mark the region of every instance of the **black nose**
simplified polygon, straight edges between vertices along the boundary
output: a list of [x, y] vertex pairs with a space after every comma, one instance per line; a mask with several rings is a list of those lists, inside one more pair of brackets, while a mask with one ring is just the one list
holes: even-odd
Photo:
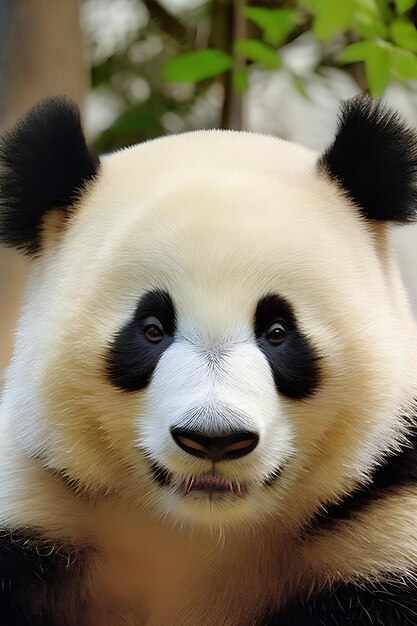
[[191, 455], [209, 460], [215, 462], [240, 458], [251, 452], [257, 445], [259, 440], [259, 436], [253, 432], [243, 431], [235, 431], [223, 436], [208, 436], [198, 431], [194, 431], [180, 428], [172, 428], [171, 433], [178, 446]]

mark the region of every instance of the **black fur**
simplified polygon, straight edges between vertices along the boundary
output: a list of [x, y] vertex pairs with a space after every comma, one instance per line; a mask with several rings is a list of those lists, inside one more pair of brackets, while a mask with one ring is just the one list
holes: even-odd
[[374, 471], [368, 483], [359, 486], [350, 493], [345, 495], [340, 501], [328, 504], [325, 508], [316, 514], [310, 522], [308, 528], [308, 534], [316, 530], [327, 528], [339, 520], [350, 519], [376, 499], [383, 498], [392, 491], [398, 491], [399, 487], [407, 485], [417, 485], [417, 431], [410, 436], [408, 445], [403, 444], [397, 452], [387, 455], [384, 460]]
[[417, 195], [417, 135], [415, 131], [407, 127], [396, 112], [381, 102], [363, 95], [349, 100], [342, 106], [337, 134], [333, 143], [329, 146], [320, 159], [318, 165], [319, 170], [337, 180], [348, 194], [358, 205], [363, 215], [371, 220], [389, 220], [399, 223], [406, 223], [416, 219]]
[[165, 486], [169, 484], [172, 476], [171, 472], [156, 462], [152, 461], [150, 464], [152, 475], [156, 482], [161, 486]]
[[263, 622], [263, 626], [415, 626], [417, 622], [417, 586], [415, 580], [397, 577], [388, 582], [367, 583], [359, 586], [352, 583], [348, 584], [339, 584], [331, 589], [311, 596], [303, 602], [294, 602], [290, 604], [281, 611], [266, 618]]
[[[257, 343], [269, 362], [278, 391], [288, 397], [296, 399], [301, 399], [310, 396], [316, 389], [320, 380], [320, 367], [318, 354], [308, 338], [299, 330], [293, 310], [289, 303], [279, 295], [267, 295], [259, 301], [256, 309], [254, 325]], [[269, 343], [264, 335], [271, 324], [281, 319], [288, 332], [282, 344], [274, 346]]]
[[0, 141], [0, 243], [18, 248], [31, 254], [35, 253], [39, 250], [43, 217], [48, 210], [55, 208], [65, 208], [73, 205], [86, 182], [94, 178], [98, 171], [98, 160], [92, 157], [87, 148], [81, 126], [79, 108], [65, 97], [46, 98], [33, 107]]
[[[77, 623], [81, 623], [81, 617], [86, 609], [82, 579], [85, 554], [71, 546], [54, 546], [42, 540], [36, 532], [28, 530], [22, 531], [12, 531], [4, 528], [0, 533], [0, 625], [5, 626], [73, 626]], [[71, 598], [75, 584], [80, 591], [76, 598]]]
[[[175, 312], [171, 298], [165, 291], [151, 291], [143, 296], [132, 319], [119, 332], [114, 339], [106, 358], [106, 366], [107, 374], [112, 384], [124, 391], [138, 391], [144, 388], [150, 381], [153, 372], [162, 354], [172, 342], [176, 327]], [[163, 326], [165, 334], [161, 342], [154, 344], [149, 342], [144, 335], [143, 328], [143, 323], [146, 317], [154, 316], [158, 318]]]

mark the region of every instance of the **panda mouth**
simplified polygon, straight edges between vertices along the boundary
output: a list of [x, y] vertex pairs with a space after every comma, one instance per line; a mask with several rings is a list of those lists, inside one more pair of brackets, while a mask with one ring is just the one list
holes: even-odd
[[178, 480], [172, 472], [155, 462], [151, 462], [151, 468], [152, 474], [155, 480], [162, 486], [174, 486], [183, 496], [195, 492], [200, 492], [212, 494], [232, 495], [236, 497], [242, 497], [247, 494], [248, 489], [247, 485], [227, 478], [223, 476], [210, 473], [206, 473], [192, 476]]
[[206, 473], [201, 475], [191, 477], [182, 482], [180, 489], [185, 491], [186, 494], [192, 492], [202, 492], [228, 494], [241, 497], [247, 494], [247, 486], [236, 481], [231, 480], [221, 476]]
[[[238, 498], [244, 497], [248, 493], [249, 487], [248, 483], [232, 480], [223, 476], [207, 473], [196, 475], [178, 480], [173, 473], [154, 461], [150, 463], [152, 475], [156, 482], [163, 486], [174, 486], [183, 495], [197, 492], [204, 493], [224, 495], [229, 495]], [[263, 485], [268, 486], [272, 485], [278, 477], [282, 475], [282, 470], [277, 468], [263, 481]]]

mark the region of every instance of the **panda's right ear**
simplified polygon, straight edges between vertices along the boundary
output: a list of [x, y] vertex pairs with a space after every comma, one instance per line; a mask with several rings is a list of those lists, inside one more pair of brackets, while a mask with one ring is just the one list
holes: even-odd
[[29, 254], [34, 254], [40, 250], [43, 220], [47, 212], [55, 208], [63, 210], [64, 215], [69, 215], [73, 206], [86, 184], [95, 177], [98, 171], [99, 161], [89, 153], [81, 126], [79, 108], [65, 97], [52, 97], [43, 100], [30, 109], [0, 141], [0, 244], [15, 247]]
[[382, 102], [360, 94], [342, 105], [337, 132], [333, 141], [318, 161], [318, 173], [334, 180], [344, 192], [355, 202], [364, 218], [374, 221], [378, 220], [402, 223], [417, 221], [417, 133], [406, 124], [395, 111]]

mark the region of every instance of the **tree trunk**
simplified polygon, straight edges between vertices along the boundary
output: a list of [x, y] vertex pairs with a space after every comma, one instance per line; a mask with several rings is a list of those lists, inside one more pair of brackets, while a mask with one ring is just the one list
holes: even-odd
[[[48, 95], [66, 94], [78, 103], [82, 103], [88, 83], [87, 76], [84, 66], [78, 0], [0, 0], [0, 130], [5, 130], [36, 101]], [[17, 319], [27, 263], [16, 252], [0, 247], [0, 383], [2, 370], [7, 364], [12, 350], [13, 338], [12, 332]]]

